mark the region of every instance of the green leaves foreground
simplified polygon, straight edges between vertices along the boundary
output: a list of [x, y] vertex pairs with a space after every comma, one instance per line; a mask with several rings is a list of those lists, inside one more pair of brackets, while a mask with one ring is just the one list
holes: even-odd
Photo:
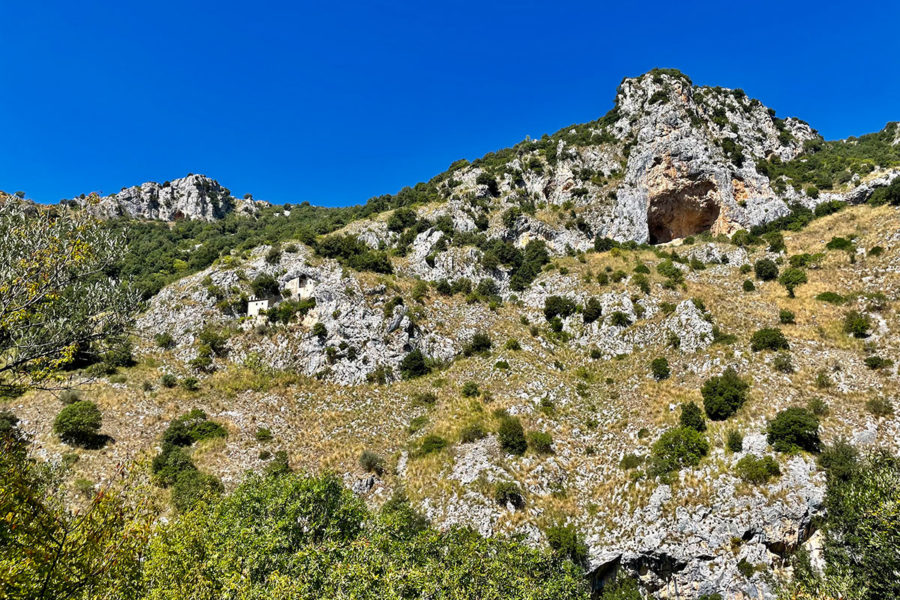
[[244, 598], [252, 599], [339, 598], [514, 598], [545, 599], [588, 598], [584, 575], [576, 565], [554, 554], [531, 549], [512, 539], [486, 538], [469, 529], [455, 528], [445, 532], [436, 531], [401, 498], [390, 500], [376, 516], [332, 474], [318, 477], [289, 474], [279, 476], [252, 475], [230, 495], [211, 505], [202, 504], [160, 531], [151, 543], [143, 570], [148, 600]]

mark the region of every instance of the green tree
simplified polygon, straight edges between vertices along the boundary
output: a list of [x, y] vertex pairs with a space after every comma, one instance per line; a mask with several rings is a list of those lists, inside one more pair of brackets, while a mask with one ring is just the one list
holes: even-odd
[[419, 349], [415, 349], [406, 355], [401, 361], [399, 365], [401, 376], [405, 379], [411, 379], [422, 376], [427, 375], [431, 370], [427, 363], [424, 355]]
[[657, 475], [663, 475], [690, 466], [696, 466], [709, 451], [709, 445], [704, 436], [694, 429], [685, 426], [666, 430], [652, 446], [652, 463], [651, 472]]
[[706, 416], [715, 421], [725, 420], [736, 412], [745, 403], [749, 384], [739, 377], [734, 368], [728, 367], [721, 376], [713, 377], [705, 381], [701, 388]]
[[502, 448], [513, 454], [519, 455], [523, 454], [527, 448], [527, 442], [522, 424], [517, 417], [506, 416], [501, 418], [498, 430], [498, 440]]
[[754, 265], [754, 269], [756, 278], [765, 281], [770, 281], [776, 279], [779, 273], [777, 265], [770, 259], [759, 259]]
[[789, 349], [789, 344], [785, 336], [779, 328], [765, 328], [755, 331], [751, 337], [751, 350], [755, 352], [763, 350], [785, 350]]
[[98, 357], [115, 344], [131, 325], [140, 298], [137, 291], [119, 281], [115, 276], [125, 249], [125, 237], [105, 229], [85, 211], [60, 207], [35, 209], [15, 200], [0, 203], [0, 308], [0, 391], [18, 391], [29, 386], [52, 387], [61, 369], [73, 364], [77, 357]]
[[54, 420], [53, 429], [62, 441], [75, 445], [88, 446], [94, 445], [102, 424], [102, 414], [95, 403], [85, 400], [81, 400], [65, 406]]
[[93, 494], [88, 504], [76, 512], [69, 509], [62, 477], [58, 470], [28, 458], [22, 438], [15, 440], [0, 440], [0, 530], [0, 597], [12, 600], [53, 600], [111, 598], [130, 600], [140, 597], [141, 559], [151, 532], [155, 511], [133, 478], [118, 472], [99, 493]]
[[707, 428], [705, 419], [701, 410], [694, 402], [688, 402], [681, 405], [681, 409], [679, 423], [682, 427], [687, 427], [703, 433]]
[[801, 449], [816, 453], [820, 448], [821, 443], [818, 430], [819, 424], [817, 417], [805, 408], [799, 407], [790, 407], [779, 412], [769, 423], [767, 427], [767, 440], [778, 452], [793, 452]]
[[794, 298], [795, 296], [795, 290], [799, 285], [806, 284], [808, 281], [806, 273], [801, 268], [789, 267], [782, 272], [778, 279], [779, 283], [786, 288], [789, 297]]

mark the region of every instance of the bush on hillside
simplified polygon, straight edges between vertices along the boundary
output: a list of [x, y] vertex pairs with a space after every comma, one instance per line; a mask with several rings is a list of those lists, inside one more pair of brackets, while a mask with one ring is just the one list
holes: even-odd
[[725, 420], [732, 415], [743, 405], [746, 400], [749, 384], [739, 377], [734, 368], [728, 367], [721, 376], [713, 377], [705, 381], [701, 388], [704, 403], [704, 407], [707, 417], [715, 421]]
[[665, 431], [652, 446], [652, 461], [651, 472], [656, 475], [664, 475], [686, 467], [698, 465], [701, 459], [709, 453], [709, 445], [704, 436], [693, 428], [679, 427]]
[[794, 452], [801, 449], [811, 452], [817, 452], [820, 448], [821, 442], [819, 436], [819, 423], [817, 417], [805, 408], [797, 407], [790, 407], [778, 413], [769, 423], [767, 427], [767, 439], [774, 449], [780, 452]]
[[749, 454], [742, 458], [736, 463], [735, 468], [738, 476], [747, 483], [762, 484], [781, 474], [778, 463], [770, 456], [757, 457]]
[[102, 424], [102, 414], [95, 403], [85, 400], [80, 400], [65, 406], [56, 417], [53, 424], [53, 429], [62, 441], [72, 445], [87, 446], [92, 446], [95, 442]]
[[779, 328], [764, 328], [754, 332], [751, 338], [751, 350], [755, 352], [763, 350], [789, 350], [789, 345], [787, 339]]
[[498, 429], [498, 440], [502, 448], [511, 454], [520, 455], [524, 454], [527, 448], [527, 442], [524, 430], [520, 421], [517, 417], [507, 416], [502, 416]]
[[651, 371], [654, 378], [658, 381], [669, 378], [671, 373], [668, 361], [665, 357], [656, 357], [651, 363]]
[[685, 427], [693, 429], [698, 432], [702, 432], [706, 431], [707, 427], [705, 419], [701, 410], [692, 400], [691, 402], [683, 403], [680, 408], [680, 412], [679, 423], [681, 427]]
[[399, 368], [402, 378], [407, 380], [426, 375], [430, 373], [430, 369], [423, 354], [420, 349], [415, 349], [406, 355], [399, 364]]
[[774, 280], [778, 277], [779, 271], [775, 262], [767, 258], [756, 261], [754, 265], [754, 270], [756, 278], [765, 281], [770, 281]]

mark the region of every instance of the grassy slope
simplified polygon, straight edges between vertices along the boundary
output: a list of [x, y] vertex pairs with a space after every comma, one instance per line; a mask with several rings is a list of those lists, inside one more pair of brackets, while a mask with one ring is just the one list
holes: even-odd
[[[93, 479], [111, 473], [117, 463], [153, 453], [169, 420], [192, 407], [200, 407], [229, 428], [229, 439], [200, 446], [194, 453], [198, 464], [233, 486], [247, 468], [261, 468], [260, 449], [287, 449], [295, 468], [332, 469], [351, 478], [363, 475], [356, 458], [366, 448], [388, 458], [389, 470], [373, 497], [376, 501], [400, 483], [394, 471], [403, 451], [415, 448], [423, 435], [437, 432], [453, 444], [441, 453], [409, 461], [403, 483], [413, 499], [439, 506], [472, 490], [489, 496], [491, 487], [484, 476], [465, 487], [450, 476], [457, 458], [471, 452], [471, 446], [457, 443], [460, 428], [477, 421], [492, 431], [497, 425], [491, 411], [502, 407], [520, 415], [527, 430], [542, 430], [553, 434], [556, 455], [514, 458], [495, 453], [494, 478], [515, 480], [528, 491], [526, 511], [499, 515], [499, 528], [515, 528], [526, 521], [544, 524], [560, 515], [572, 515], [590, 524], [591, 530], [613, 532], [617, 515], [645, 504], [657, 484], [618, 468], [624, 453], [644, 454], [661, 431], [677, 422], [677, 403], [699, 399], [702, 380], [732, 364], [753, 380], [749, 403], [727, 423], [711, 423], [708, 437], [713, 447], [723, 448], [726, 429], [737, 427], [746, 433], [759, 432], [776, 410], [820, 396], [831, 406], [822, 424], [825, 440], [864, 429], [867, 422], [875, 422], [881, 443], [896, 444], [900, 425], [895, 417], [877, 421], [865, 411], [864, 402], [872, 396], [898, 397], [897, 367], [875, 372], [863, 366], [867, 342], [883, 357], [898, 359], [896, 335], [900, 330], [895, 301], [900, 291], [900, 216], [895, 208], [859, 206], [818, 220], [801, 232], [785, 234], [789, 254], [822, 252], [833, 235], [856, 235], [858, 248], [886, 247], [881, 258], [859, 257], [853, 265], [845, 252], [829, 251], [820, 269], [809, 270], [810, 284], [800, 287], [792, 300], [776, 282], [758, 283], [756, 292], [743, 293], [737, 265], [712, 267], [689, 274], [685, 290], [664, 290], [653, 266], [659, 261], [649, 250], [588, 254], [584, 264], [573, 258], [555, 259], [555, 265], [568, 268], [570, 285], [598, 294], [618, 289], [640, 292], [621, 283], [602, 287], [582, 279], [609, 267], [631, 272], [638, 258], [651, 267], [654, 299], [673, 302], [692, 297], [701, 298], [722, 330], [738, 336], [735, 345], [717, 345], [693, 355], [659, 346], [638, 351], [620, 360], [591, 361], [586, 347], [553, 341], [540, 310], [505, 304], [494, 313], [481, 304], [467, 305], [460, 296], [448, 299], [431, 294], [426, 303], [443, 303], [441, 328], [484, 328], [490, 330], [496, 349], [490, 357], [460, 358], [447, 368], [419, 380], [388, 385], [337, 386], [284, 373], [260, 373], [234, 366], [213, 375], [195, 392], [159, 387], [159, 376], [171, 368], [162, 352], [123, 372], [125, 384], [93, 383], [82, 395], [99, 403], [104, 415], [104, 431], [117, 441], [101, 451], [74, 450], [80, 457], [69, 477]], [[813, 299], [822, 290], [842, 293], [884, 292], [892, 302], [876, 319], [883, 331], [869, 340], [856, 340], [842, 333], [842, 317], [854, 304], [836, 306]], [[62, 406], [52, 394], [33, 391], [10, 406], [35, 433], [40, 453], [53, 458], [71, 450], [51, 436], [52, 419]], [[772, 353], [751, 353], [749, 335], [762, 326], [777, 326], [779, 308], [788, 308], [797, 314], [796, 325], [782, 326], [791, 343], [795, 373], [786, 375], [771, 368]], [[714, 452], [699, 469], [675, 484], [677, 503], [707, 502], [708, 480], [729, 470], [732, 461], [725, 452]], [[669, 357], [673, 376], [659, 383], [649, 376], [649, 361], [660, 354]], [[492, 395], [490, 402], [462, 397], [460, 387], [473, 380]], [[439, 399], [434, 407], [416, 406], [414, 395], [422, 391], [433, 391]], [[258, 425], [271, 428], [275, 440], [263, 445], [253, 438]], [[551, 416], [538, 411], [538, 401], [547, 394], [556, 401]], [[834, 383], [829, 389], [815, 387], [816, 374], [824, 368]], [[424, 415], [428, 423], [415, 435], [407, 431], [411, 420]], [[542, 330], [536, 339], [519, 319], [523, 313]], [[524, 349], [515, 352], [502, 349], [509, 338], [519, 339]], [[493, 367], [502, 358], [512, 366], [506, 373]], [[677, 496], [679, 486], [693, 489], [689, 499]], [[387, 277], [407, 292], [412, 282]], [[649, 428], [650, 436], [638, 439], [640, 428]], [[150, 382], [155, 389], [145, 393], [142, 383]], [[738, 493], [756, 493], [743, 485]]]

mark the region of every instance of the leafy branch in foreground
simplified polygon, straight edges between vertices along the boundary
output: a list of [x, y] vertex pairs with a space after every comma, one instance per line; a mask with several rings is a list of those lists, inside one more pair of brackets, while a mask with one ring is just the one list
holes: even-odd
[[101, 353], [110, 342], [120, 338], [130, 325], [139, 301], [138, 294], [115, 278], [116, 266], [125, 251], [125, 237], [112, 234], [84, 211], [62, 208], [44, 209], [8, 199], [0, 204], [0, 391], [8, 391], [27, 386], [48, 386], [62, 370], [81, 356]]

